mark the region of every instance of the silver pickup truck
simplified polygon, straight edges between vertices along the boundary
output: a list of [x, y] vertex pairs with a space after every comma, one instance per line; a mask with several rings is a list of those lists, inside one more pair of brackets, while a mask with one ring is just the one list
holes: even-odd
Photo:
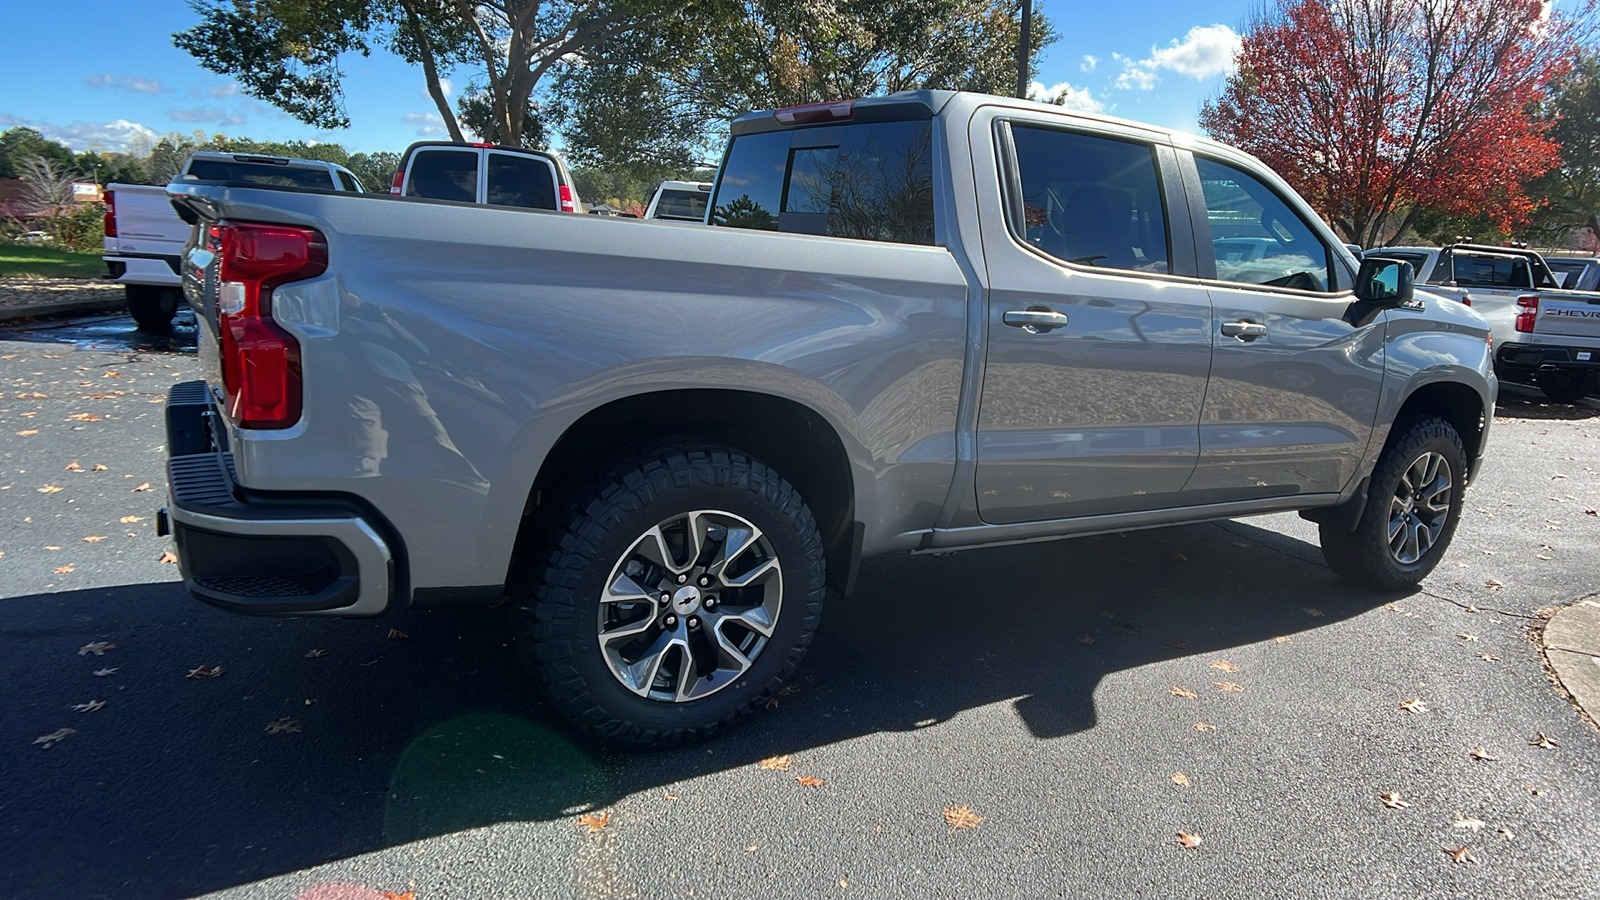
[[895, 551], [940, 551], [1295, 510], [1318, 523], [1329, 566], [1370, 589], [1401, 589], [1425, 577], [1445, 553], [1485, 447], [1497, 390], [1484, 319], [1459, 303], [1413, 296], [1410, 266], [1391, 260], [1357, 263], [1316, 214], [1264, 165], [1231, 148], [1149, 126], [986, 95], [924, 92], [748, 114], [735, 120], [706, 225], [610, 220], [385, 197], [175, 183], [168, 191], [196, 227], [183, 270], [210, 379], [174, 386], [168, 403], [170, 508], [160, 519], [175, 537], [187, 590], [206, 603], [245, 613], [356, 616], [437, 604], [515, 603], [517, 646], [545, 696], [582, 731], [619, 743], [654, 746], [712, 734], [764, 703], [794, 671], [818, 627], [824, 597], [848, 598], [860, 558]]

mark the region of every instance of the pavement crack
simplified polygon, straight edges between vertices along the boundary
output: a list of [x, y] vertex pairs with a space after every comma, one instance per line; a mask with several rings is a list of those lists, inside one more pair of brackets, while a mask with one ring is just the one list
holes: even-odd
[[1453, 598], [1424, 589], [1417, 588], [1418, 594], [1447, 602], [1469, 612], [1489, 612], [1509, 617], [1530, 620], [1541, 620], [1540, 616], [1533, 614], [1522, 613], [1460, 601]]

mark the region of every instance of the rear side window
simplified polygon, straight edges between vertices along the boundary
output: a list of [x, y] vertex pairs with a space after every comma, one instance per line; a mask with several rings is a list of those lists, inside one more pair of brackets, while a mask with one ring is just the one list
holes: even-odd
[[463, 202], [475, 202], [478, 173], [478, 153], [473, 150], [423, 150], [414, 154], [406, 179], [404, 196]]
[[1144, 143], [1015, 124], [1012, 133], [1023, 196], [1024, 240], [1031, 246], [1058, 259], [1077, 265], [1154, 273], [1171, 273], [1167, 225], [1153, 147]]
[[709, 201], [709, 194], [701, 191], [675, 190], [664, 190], [658, 202], [656, 212], [656, 218], [680, 219], [702, 221]]
[[891, 242], [931, 245], [934, 241], [932, 126], [929, 121], [901, 121], [799, 129], [742, 136], [734, 140], [720, 179], [711, 224]]
[[358, 180], [350, 173], [340, 170], [334, 170], [334, 173], [339, 182], [340, 188], [345, 191], [362, 193], [364, 189]]
[[555, 170], [549, 163], [541, 158], [494, 152], [490, 152], [488, 159], [487, 188], [487, 203], [491, 205], [553, 210], [558, 210], [555, 186]]
[[266, 163], [242, 162], [235, 160], [197, 159], [192, 161], [182, 180], [219, 181], [274, 186], [327, 190], [333, 186], [327, 170], [302, 168]]

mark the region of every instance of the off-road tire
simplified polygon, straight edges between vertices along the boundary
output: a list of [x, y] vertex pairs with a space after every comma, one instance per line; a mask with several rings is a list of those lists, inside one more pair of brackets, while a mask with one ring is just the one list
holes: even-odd
[[[812, 514], [797, 491], [777, 472], [734, 448], [678, 441], [637, 451], [606, 467], [596, 477], [568, 493], [559, 518], [539, 547], [523, 548], [534, 558], [513, 577], [514, 627], [518, 652], [546, 699], [579, 730], [606, 743], [638, 747], [664, 747], [710, 737], [767, 703], [800, 663], [818, 626], [825, 589], [824, 547]], [[782, 568], [782, 605], [771, 637], [741, 677], [706, 697], [670, 703], [637, 695], [621, 683], [603, 659], [598, 633], [601, 592], [613, 569], [644, 532], [675, 515], [702, 509], [726, 510], [758, 526], [769, 541]]]
[[169, 330], [178, 308], [179, 292], [177, 288], [145, 285], [125, 285], [125, 295], [129, 312], [141, 330], [160, 332]]
[[[1467, 457], [1460, 435], [1448, 422], [1433, 416], [1417, 416], [1397, 423], [1374, 469], [1369, 486], [1367, 504], [1354, 531], [1323, 523], [1320, 528], [1321, 547], [1328, 566], [1340, 576], [1369, 588], [1382, 591], [1402, 590], [1414, 586], [1432, 571], [1447, 550], [1460, 519], [1467, 472]], [[1451, 492], [1442, 530], [1425, 552], [1413, 562], [1403, 564], [1391, 550], [1388, 533], [1393, 501], [1401, 481], [1413, 464], [1428, 453], [1440, 454], [1449, 470]]]
[[1566, 370], [1568, 371], [1540, 372], [1535, 376], [1537, 385], [1547, 398], [1554, 402], [1563, 403], [1578, 403], [1596, 390], [1596, 378], [1593, 370]]

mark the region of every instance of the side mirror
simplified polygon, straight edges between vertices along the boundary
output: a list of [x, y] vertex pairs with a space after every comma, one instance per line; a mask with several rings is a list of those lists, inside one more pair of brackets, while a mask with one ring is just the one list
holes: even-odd
[[1414, 297], [1414, 269], [1409, 262], [1377, 256], [1368, 256], [1363, 259], [1356, 279], [1355, 294], [1358, 300], [1387, 307], [1399, 306], [1411, 302]]

